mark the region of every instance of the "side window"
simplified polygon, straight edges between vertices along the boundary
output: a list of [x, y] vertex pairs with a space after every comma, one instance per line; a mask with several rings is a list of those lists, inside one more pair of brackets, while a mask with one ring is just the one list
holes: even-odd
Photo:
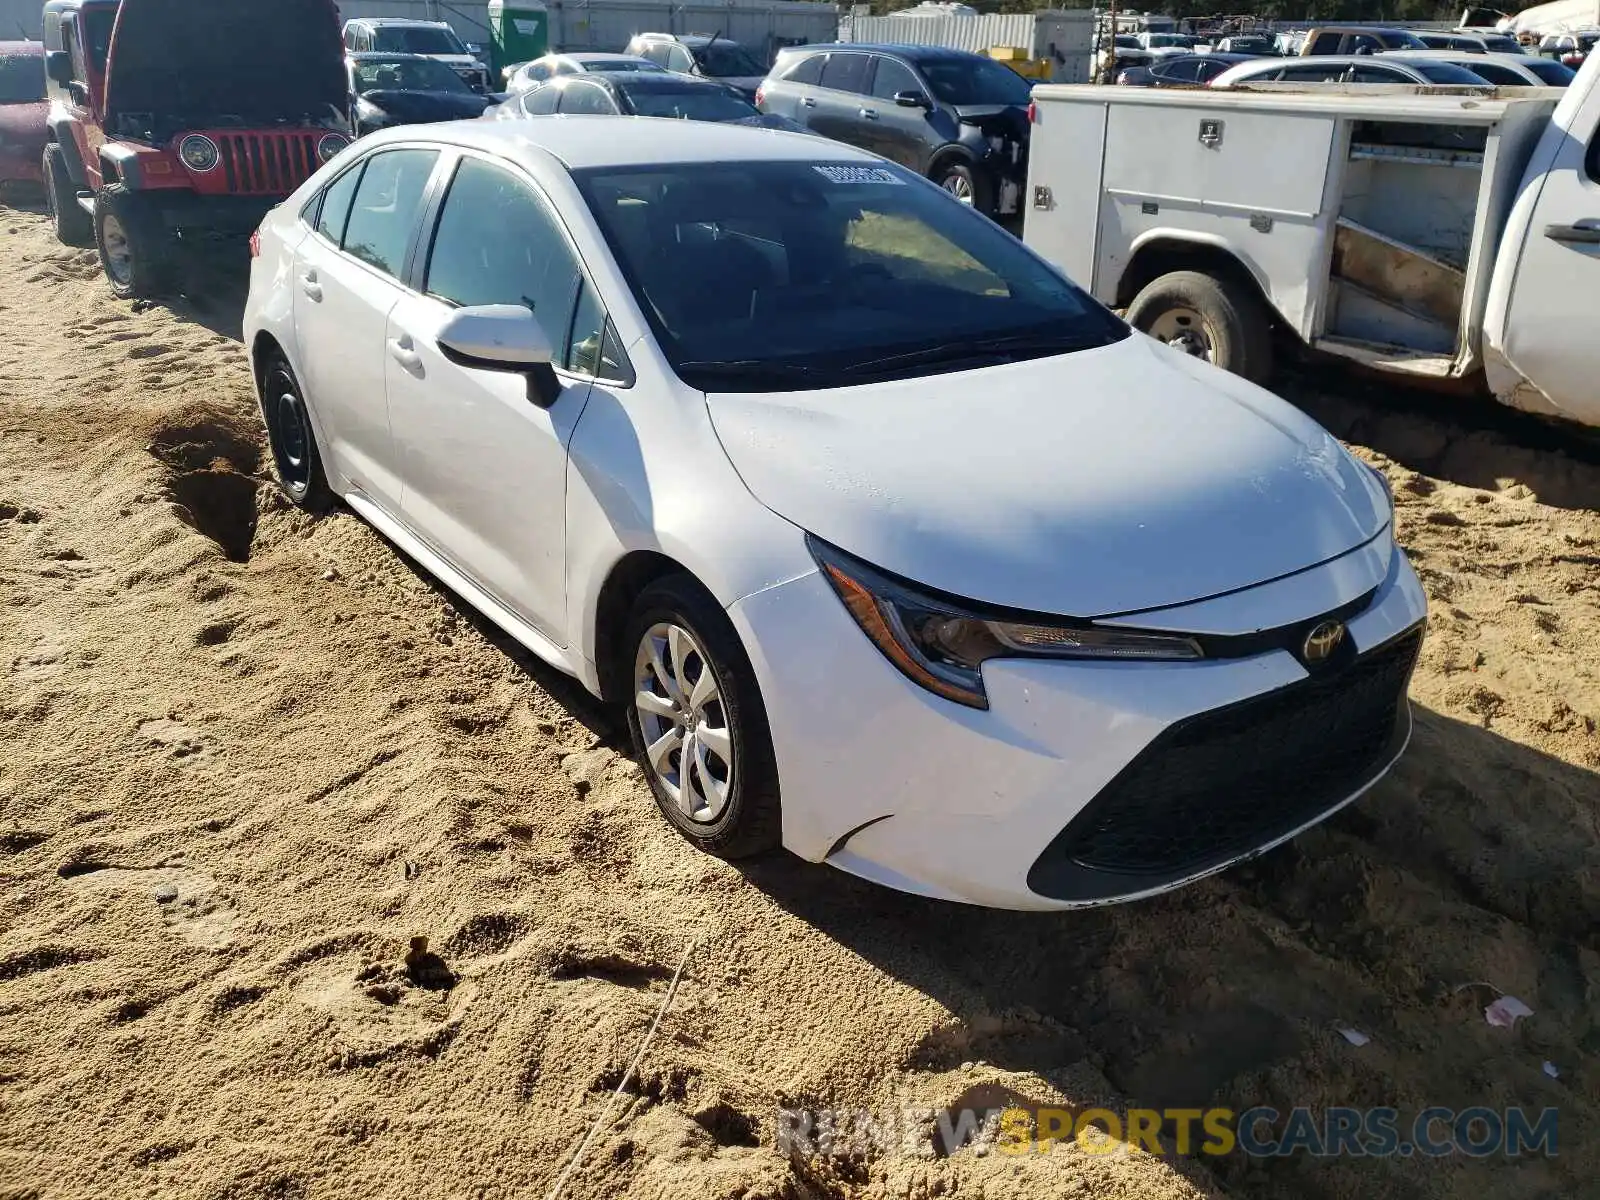
[[828, 57], [826, 53], [803, 56], [783, 77], [786, 81], [815, 86], [820, 84], [825, 63]]
[[871, 92], [874, 97], [892, 101], [897, 93], [908, 91], [922, 93], [924, 90], [911, 70], [897, 60], [877, 56]]
[[1364, 34], [1350, 35], [1345, 52], [1349, 54], [1378, 53], [1384, 49], [1383, 43], [1375, 37]]
[[320, 206], [315, 223], [316, 231], [336, 246], [341, 243], [349, 215], [352, 200], [361, 176], [362, 164], [358, 163], [337, 178], [323, 190], [320, 196]]
[[692, 56], [685, 47], [675, 44], [671, 44], [666, 47], [664, 64], [667, 69], [675, 72], [686, 73], [694, 73], [694, 62]]
[[821, 86], [838, 91], [865, 94], [868, 90], [868, 79], [871, 57], [857, 53], [830, 53], [822, 74]]
[[1309, 65], [1286, 68], [1278, 78], [1287, 82], [1311, 83], [1322, 82], [1337, 82], [1343, 78], [1346, 68], [1342, 66], [1332, 67]]
[[535, 313], [556, 351], [556, 361], [563, 361], [581, 268], [553, 215], [531, 186], [504, 169], [471, 157], [462, 159], [445, 200], [434, 236], [427, 270], [426, 289], [429, 294], [456, 305], [521, 304]]
[[1405, 76], [1386, 67], [1362, 65], [1350, 69], [1347, 76], [1340, 77], [1354, 83], [1385, 83], [1389, 84], [1411, 82]]
[[87, 78], [82, 51], [80, 45], [75, 22], [69, 18], [62, 22], [61, 29], [63, 49], [70, 54], [73, 66], [73, 78], [81, 83]]
[[548, 79], [551, 74], [551, 65], [541, 61], [525, 68], [522, 73], [523, 78], [531, 82], [541, 82]]
[[347, 50], [355, 50], [355, 32], [353, 28], [345, 28], [343, 39], [343, 44]]
[[1496, 86], [1532, 86], [1515, 71], [1507, 67], [1491, 62], [1474, 62], [1469, 69], [1473, 72]]
[[1205, 65], [1204, 59], [1195, 58], [1171, 64], [1163, 71], [1158, 73], [1164, 77], [1177, 82], [1194, 82], [1198, 80], [1201, 67]]
[[617, 110], [609, 95], [598, 85], [582, 82], [578, 82], [563, 88], [558, 111], [564, 114], [613, 115]]
[[532, 116], [553, 114], [561, 97], [561, 90], [552, 86], [544, 85], [524, 94], [521, 103], [522, 111], [527, 115]]
[[1339, 34], [1331, 32], [1323, 32], [1316, 35], [1312, 41], [1307, 53], [1315, 55], [1337, 53], [1341, 39]]
[[425, 189], [437, 157], [437, 151], [408, 149], [376, 153], [368, 158], [346, 223], [342, 245], [346, 253], [398, 279], [403, 272], [407, 247], [421, 214]]
[[631, 366], [617, 344], [616, 334], [598, 294], [587, 279], [582, 279], [574, 315], [568, 353], [564, 364], [568, 370], [610, 382], [631, 385], [634, 380]]

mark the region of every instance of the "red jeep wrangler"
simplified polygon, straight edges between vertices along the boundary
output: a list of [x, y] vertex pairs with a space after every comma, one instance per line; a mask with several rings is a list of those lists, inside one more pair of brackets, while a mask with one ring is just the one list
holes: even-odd
[[344, 116], [348, 92], [338, 14], [333, 0], [49, 0], [44, 7], [45, 70], [50, 103], [49, 140], [42, 160], [47, 197], [56, 233], [65, 245], [96, 245], [114, 293], [124, 298], [157, 294], [170, 286], [175, 245], [217, 238], [244, 240], [271, 208], [350, 141]]

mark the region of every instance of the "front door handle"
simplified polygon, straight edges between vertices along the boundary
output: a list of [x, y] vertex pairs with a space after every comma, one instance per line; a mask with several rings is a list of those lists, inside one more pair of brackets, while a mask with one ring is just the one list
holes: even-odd
[[870, 120], [876, 120], [880, 117], [877, 111], [869, 108], [861, 108], [858, 113], [863, 119]]
[[300, 284], [303, 292], [307, 297], [316, 302], [320, 302], [323, 298], [323, 291], [315, 271], [309, 271], [301, 276]]
[[422, 372], [423, 362], [421, 356], [414, 350], [412, 340], [409, 335], [403, 334], [396, 338], [389, 339], [387, 344], [391, 357], [408, 372], [418, 374]]
[[810, 108], [814, 108], [816, 105], [816, 101], [814, 98], [804, 97], [800, 99], [800, 103], [803, 107]]
[[1568, 224], [1547, 224], [1544, 230], [1544, 237], [1555, 241], [1572, 244], [1600, 245], [1600, 223], [1585, 221], [1580, 223]]

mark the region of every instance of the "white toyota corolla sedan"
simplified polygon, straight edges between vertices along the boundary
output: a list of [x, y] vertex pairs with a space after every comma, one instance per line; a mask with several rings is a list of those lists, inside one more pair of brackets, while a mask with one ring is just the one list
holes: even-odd
[[732, 859], [777, 847], [924, 896], [1023, 909], [1061, 908], [1149, 895], [1204, 876], [1289, 838], [1367, 790], [1399, 756], [1411, 731], [1407, 689], [1426, 617], [1423, 592], [1393, 536], [1392, 501], [1382, 479], [1304, 415], [1267, 392], [1136, 334], [1006, 232], [908, 170], [812, 136], [680, 121], [559, 115], [536, 122], [440, 124], [381, 132], [344, 151], [268, 217], [256, 236], [245, 331], [282, 488], [312, 511], [341, 500], [531, 651], [624, 708], [637, 753], [664, 817], [701, 849]]

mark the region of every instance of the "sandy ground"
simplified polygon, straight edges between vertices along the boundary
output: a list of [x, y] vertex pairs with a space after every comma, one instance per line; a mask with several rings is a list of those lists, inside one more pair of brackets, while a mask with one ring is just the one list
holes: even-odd
[[[56, 246], [38, 216], [0, 210], [0, 1045], [0, 1197], [543, 1196], [623, 1074], [686, 947], [696, 946], [676, 998], [617, 1116], [567, 1184], [570, 1197], [1410, 1197], [1593, 1196], [1600, 1103], [1600, 468], [1455, 421], [1290, 391], [1394, 480], [1401, 537], [1432, 594], [1433, 621], [1415, 685], [1419, 731], [1401, 767], [1362, 802], [1269, 858], [1159, 901], [1074, 915], [1022, 916], [920, 902], [782, 856], [741, 870], [695, 854], [661, 822], [608, 714], [487, 628], [349, 513], [312, 521], [284, 506], [266, 479], [235, 299], [136, 309], [109, 297], [92, 255]], [[893, 1153], [792, 1161], [773, 1148], [780, 1105], [944, 1105], [980, 1095], [1117, 1106], [1558, 1106], [1558, 1158], [1324, 1160], [1091, 1155], [1069, 1145], [1048, 1156]], [[1487, 1026], [1483, 980], [1536, 1010], [1512, 1030]], [[1354, 1048], [1336, 1025], [1373, 1038]]]

